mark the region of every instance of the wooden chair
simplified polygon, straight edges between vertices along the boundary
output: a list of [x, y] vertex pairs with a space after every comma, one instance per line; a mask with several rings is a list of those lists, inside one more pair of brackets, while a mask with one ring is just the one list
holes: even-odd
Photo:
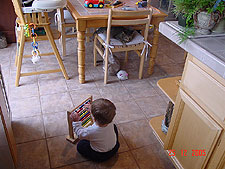
[[[58, 25], [58, 29], [61, 33], [60, 41], [62, 52], [62, 57], [66, 56], [66, 38], [70, 38], [77, 37], [76, 32], [74, 30], [75, 26], [76, 28], [76, 23], [72, 16], [71, 15], [69, 11], [61, 8], [59, 8], [58, 10], [57, 8], [56, 19]], [[66, 28], [68, 27], [72, 28], [72, 32], [70, 34], [66, 34]]]
[[[17, 29], [17, 33], [18, 37], [17, 38], [17, 42], [19, 45], [19, 50], [17, 54], [16, 55], [15, 63], [17, 67], [16, 78], [15, 86], [19, 86], [19, 83], [20, 77], [34, 75], [51, 73], [62, 72], [65, 78], [65, 79], [69, 79], [63, 63], [56, 45], [54, 41], [54, 39], [59, 39], [60, 35], [60, 33], [56, 30], [57, 31], [52, 31], [50, 27], [50, 24], [47, 12], [41, 12], [23, 13], [19, 0], [12, 0], [16, 15], [17, 15], [17, 22], [19, 26], [19, 29]], [[24, 34], [25, 31], [24, 26], [27, 24], [29, 24], [32, 23], [36, 25], [36, 27], [40, 27], [44, 28], [46, 35], [38, 36], [36, 40], [38, 41], [47, 40], [49, 41], [53, 50], [53, 53], [44, 53], [40, 55], [42, 56], [51, 55], [55, 55], [60, 67], [60, 69], [49, 70], [39, 71], [37, 72], [21, 73], [22, 61], [24, 57], [30, 57], [33, 55], [23, 55], [24, 51], [25, 42], [32, 41], [31, 37], [26, 37]]]
[[[144, 60], [148, 47], [149, 43], [147, 42], [149, 26], [151, 19], [152, 13], [152, 9], [145, 10], [131, 11], [124, 11], [112, 9], [110, 9], [109, 11], [108, 20], [107, 33], [104, 37], [104, 35], [96, 34], [94, 40], [94, 66], [96, 66], [96, 59], [97, 51], [102, 56], [105, 61], [104, 83], [107, 84], [108, 76], [108, 58], [110, 53], [113, 52], [117, 52], [126, 51], [125, 56], [126, 56], [125, 60], [127, 60], [128, 55], [127, 54], [128, 51], [132, 51], [132, 50], [136, 51], [136, 52], [140, 58], [139, 77], [140, 80], [142, 77], [143, 70]], [[144, 27], [144, 33], [143, 31], [144, 36], [143, 36], [136, 32], [137, 33], [131, 42], [127, 43], [124, 45], [120, 43], [113, 44], [111, 43], [113, 40], [110, 36], [111, 27], [114, 26], [139, 26], [141, 25], [145, 26]], [[104, 46], [105, 51], [104, 53], [98, 45], [98, 40], [102, 46]], [[132, 19], [134, 18], [139, 18], [137, 19]]]
[[[69, 11], [70, 10], [59, 8], [57, 10], [55, 21], [57, 21], [58, 29], [61, 33], [60, 42], [62, 50], [62, 57], [66, 56], [66, 38], [70, 38], [77, 37], [76, 30], [75, 32], [76, 22]], [[86, 41], [89, 42], [89, 37], [93, 35], [93, 34], [90, 33], [90, 29], [89, 27], [86, 31]], [[72, 28], [72, 32], [68, 33], [67, 35], [66, 30], [66, 28]]]

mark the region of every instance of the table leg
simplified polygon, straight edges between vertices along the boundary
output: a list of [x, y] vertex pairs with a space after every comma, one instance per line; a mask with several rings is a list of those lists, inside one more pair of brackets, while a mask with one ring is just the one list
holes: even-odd
[[150, 74], [152, 74], [154, 70], [155, 60], [157, 53], [158, 46], [159, 36], [159, 25], [157, 24], [155, 25], [154, 25], [153, 40], [152, 49], [151, 47], [150, 55], [149, 66], [148, 70], [148, 74], [152, 75]]
[[78, 65], [79, 81], [81, 83], [85, 83], [85, 31], [78, 31], [77, 33], [78, 49]]

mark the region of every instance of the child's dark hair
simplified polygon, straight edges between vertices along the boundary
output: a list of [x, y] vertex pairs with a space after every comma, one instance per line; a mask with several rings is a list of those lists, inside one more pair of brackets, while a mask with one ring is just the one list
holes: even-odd
[[94, 118], [96, 122], [100, 124], [101, 125], [103, 125], [111, 123], [113, 119], [116, 114], [116, 108], [114, 104], [110, 101], [106, 99], [101, 98], [99, 99], [98, 99], [92, 102], [91, 107], [91, 111]]

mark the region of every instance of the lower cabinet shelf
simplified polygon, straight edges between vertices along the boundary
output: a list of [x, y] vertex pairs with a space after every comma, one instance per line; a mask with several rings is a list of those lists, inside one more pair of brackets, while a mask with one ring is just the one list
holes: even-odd
[[[178, 77], [171, 77], [163, 79], [160, 79], [157, 83], [158, 87], [164, 92], [173, 103], [175, 103], [176, 97], [179, 87], [179, 81], [181, 78], [181, 76], [176, 76]], [[164, 142], [166, 138], [166, 134], [162, 132], [161, 128], [162, 120], [164, 119], [164, 115], [160, 116], [158, 116], [151, 119], [149, 123], [150, 123], [150, 125], [153, 129], [155, 135], [157, 139], [158, 139], [162, 146], [164, 146]]]
[[161, 128], [162, 120], [164, 119], [164, 115], [160, 116], [158, 116], [151, 119], [149, 123], [153, 130], [153, 132], [158, 140], [161, 144], [163, 146], [164, 146], [164, 142], [166, 138], [166, 134], [162, 132]]
[[175, 103], [176, 98], [179, 87], [179, 83], [181, 82], [179, 82], [181, 78], [181, 76], [176, 76], [178, 77], [172, 77], [161, 79], [157, 82], [157, 85], [170, 100], [174, 103]]

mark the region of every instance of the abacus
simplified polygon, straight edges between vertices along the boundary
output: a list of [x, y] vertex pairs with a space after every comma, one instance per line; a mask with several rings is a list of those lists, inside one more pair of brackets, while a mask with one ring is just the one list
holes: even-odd
[[73, 131], [72, 120], [70, 118], [70, 114], [73, 113], [78, 113], [80, 117], [80, 121], [82, 121], [82, 126], [84, 127], [88, 127], [88, 126], [93, 124], [93, 120], [92, 120], [90, 111], [84, 106], [92, 103], [92, 96], [91, 96], [88, 98], [79, 105], [76, 107], [71, 111], [67, 111], [67, 119], [68, 121], [69, 135], [65, 138], [69, 141], [73, 143], [75, 143], [76, 142], [78, 138], [74, 132]]

